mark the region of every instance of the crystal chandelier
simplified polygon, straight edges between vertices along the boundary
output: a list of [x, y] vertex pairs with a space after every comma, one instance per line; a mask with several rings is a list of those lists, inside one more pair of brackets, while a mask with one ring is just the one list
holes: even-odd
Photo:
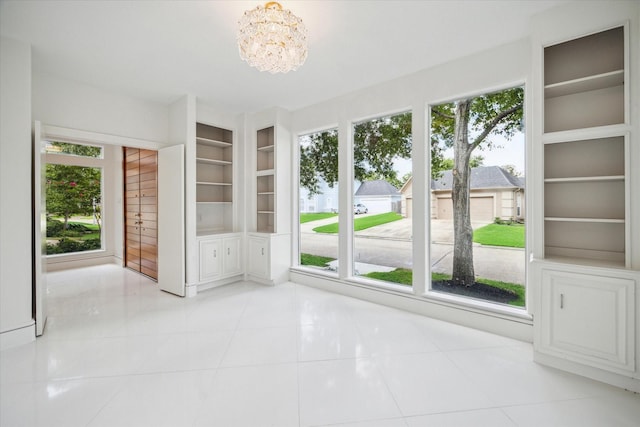
[[259, 6], [254, 9], [246, 11], [239, 21], [239, 30], [237, 35], [240, 57], [250, 65], [257, 68], [261, 71], [268, 71], [272, 73], [286, 73], [291, 70], [295, 70], [304, 63], [307, 57], [307, 31], [301, 19], [293, 14], [288, 10], [283, 10], [281, 5], [276, 2], [268, 2], [264, 6]]

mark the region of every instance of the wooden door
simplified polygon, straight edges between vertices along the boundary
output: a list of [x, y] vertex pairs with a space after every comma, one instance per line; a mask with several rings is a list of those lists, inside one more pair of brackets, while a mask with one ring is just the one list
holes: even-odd
[[125, 147], [124, 151], [125, 195], [125, 266], [157, 280], [157, 151]]

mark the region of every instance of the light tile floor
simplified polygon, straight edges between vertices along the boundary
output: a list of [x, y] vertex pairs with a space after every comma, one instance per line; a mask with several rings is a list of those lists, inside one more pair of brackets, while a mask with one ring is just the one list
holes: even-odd
[[2, 351], [0, 361], [0, 426], [22, 426], [172, 426], [348, 426], [371, 427], [462, 426], [640, 426], [640, 396], [596, 382], [535, 364], [529, 344], [291, 283], [272, 287], [243, 282], [200, 293], [196, 298], [183, 299], [159, 291], [153, 282], [125, 269], [110, 265], [49, 274], [49, 318], [45, 336], [30, 344]]

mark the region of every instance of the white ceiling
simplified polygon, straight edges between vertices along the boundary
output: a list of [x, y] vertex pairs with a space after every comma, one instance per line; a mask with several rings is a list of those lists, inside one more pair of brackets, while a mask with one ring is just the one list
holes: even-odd
[[293, 110], [401, 76], [523, 37], [527, 34], [529, 20], [533, 15], [565, 1], [434, 1], [281, 1], [282, 6], [302, 18], [309, 31], [309, 55], [305, 64], [296, 72], [275, 75], [260, 72], [240, 60], [235, 42], [237, 21], [244, 11], [256, 7], [262, 1], [22, 1], [2, 0], [0, 4], [0, 31], [2, 35], [32, 44], [33, 69], [123, 94], [167, 104], [187, 93], [194, 94], [208, 104], [233, 112], [247, 112], [277, 106]]

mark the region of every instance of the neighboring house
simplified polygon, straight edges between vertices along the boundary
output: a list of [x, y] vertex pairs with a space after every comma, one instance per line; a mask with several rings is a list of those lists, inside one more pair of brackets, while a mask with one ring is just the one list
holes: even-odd
[[[524, 178], [514, 176], [505, 170], [497, 166], [472, 168], [470, 182], [470, 212], [472, 221], [492, 221], [497, 217], [506, 220], [512, 219], [519, 220], [524, 220], [525, 216], [524, 195]], [[453, 211], [451, 193], [453, 180], [451, 170], [444, 172], [439, 179], [431, 181], [431, 219], [453, 219]], [[412, 177], [405, 184], [401, 190], [402, 195], [403, 215], [410, 217], [412, 209]]]
[[320, 180], [320, 193], [309, 197], [309, 192], [305, 187], [300, 187], [299, 192], [299, 213], [320, 212], [338, 212], [338, 183], [335, 183], [332, 189], [325, 181]]
[[360, 203], [366, 206], [369, 213], [401, 212], [401, 204], [402, 196], [396, 187], [384, 180], [363, 181], [355, 192], [354, 199], [354, 204]]
[[401, 213], [404, 217], [408, 218], [412, 218], [412, 206], [413, 202], [412, 197], [412, 177], [410, 177], [403, 185], [400, 191], [402, 197], [401, 206]]

